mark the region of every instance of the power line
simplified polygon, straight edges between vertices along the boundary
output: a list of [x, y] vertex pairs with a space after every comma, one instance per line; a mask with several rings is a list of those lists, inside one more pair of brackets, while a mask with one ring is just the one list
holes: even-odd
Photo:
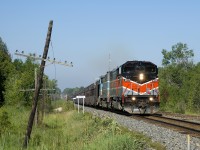
[[[54, 52], [53, 47], [52, 40], [50, 41], [51, 43], [51, 49], [53, 54], [53, 58], [56, 58], [54, 56]], [[55, 76], [55, 81], [57, 76], [56, 75], [56, 65], [54, 64]]]
[[50, 57], [49, 57], [46, 59], [42, 58], [41, 55], [37, 56], [36, 54], [25, 54], [23, 50], [21, 53], [17, 50], [16, 49], [15, 55], [21, 56], [34, 59], [35, 60], [42, 60], [48, 62], [50, 62], [52, 64], [57, 64], [66, 66], [71, 67], [73, 67], [73, 63], [71, 62], [72, 63], [67, 63], [67, 61], [63, 62], [59, 61], [56, 61], [55, 57], [54, 59], [50, 59]]
[[[22, 89], [18, 91], [23, 92], [25, 92], [28, 91], [26, 92], [31, 91], [35, 91], [35, 89]], [[55, 91], [57, 89], [39, 89], [42, 91]]]

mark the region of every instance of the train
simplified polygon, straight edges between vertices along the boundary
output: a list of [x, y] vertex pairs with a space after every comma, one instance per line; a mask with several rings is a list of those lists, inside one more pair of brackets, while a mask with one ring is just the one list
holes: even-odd
[[[98, 80], [88, 86], [84, 88], [85, 89], [76, 95], [76, 96], [80, 95], [84, 95], [85, 97], [84, 101], [84, 105], [98, 107], [103, 107], [109, 109], [115, 109], [125, 111], [132, 114], [138, 113], [141, 114], [151, 114], [156, 113], [159, 109], [160, 100], [159, 97], [159, 85], [158, 70], [157, 66], [153, 63], [149, 61], [139, 61], [133, 60], [135, 61], [128, 61], [116, 68], [111, 71], [109, 71], [104, 75], [100, 76]], [[82, 106], [83, 100], [79, 100], [80, 103]]]

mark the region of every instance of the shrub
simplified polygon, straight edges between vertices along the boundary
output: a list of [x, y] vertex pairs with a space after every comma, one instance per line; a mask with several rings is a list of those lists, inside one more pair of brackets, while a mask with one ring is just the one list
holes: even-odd
[[9, 117], [8, 112], [4, 111], [3, 111], [0, 117], [0, 134], [4, 133], [10, 129], [11, 127], [11, 122], [9, 121]]

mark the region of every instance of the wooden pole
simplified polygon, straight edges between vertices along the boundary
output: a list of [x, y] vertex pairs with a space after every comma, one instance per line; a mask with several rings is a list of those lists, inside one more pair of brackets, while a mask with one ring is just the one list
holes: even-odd
[[[47, 91], [44, 90], [43, 93], [42, 108], [42, 114], [41, 119], [41, 123], [43, 123], [44, 115], [44, 110], [45, 112], [44, 108], [45, 110], [45, 105], [46, 95]], [[44, 89], [48, 88], [46, 86], [46, 78], [44, 78]]]
[[[39, 124], [38, 123], [38, 117], [39, 113], [38, 112], [38, 108], [36, 108], [35, 119], [35, 125]], [[37, 83], [37, 68], [35, 68], [35, 89], [36, 91]], [[34, 103], [33, 102], [33, 104], [34, 104]]]
[[32, 108], [31, 115], [30, 113], [28, 124], [26, 133], [23, 145], [24, 148], [27, 148], [29, 140], [30, 140], [31, 132], [32, 132], [32, 128], [34, 120], [36, 110], [38, 101], [39, 93], [41, 88], [43, 77], [44, 69], [46, 61], [45, 60], [47, 57], [51, 35], [53, 25], [53, 21], [51, 20], [49, 23], [48, 31], [47, 34], [46, 41], [43, 54], [43, 58], [41, 62], [39, 74], [37, 82], [37, 84], [34, 95], [34, 102]]

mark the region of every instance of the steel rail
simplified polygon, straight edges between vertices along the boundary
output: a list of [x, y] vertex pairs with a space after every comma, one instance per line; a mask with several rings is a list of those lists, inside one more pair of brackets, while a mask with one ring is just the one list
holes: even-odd
[[[172, 127], [177, 130], [178, 129], [180, 133], [187, 134], [189, 134], [193, 136], [197, 136], [200, 137], [200, 124], [195, 122], [188, 121], [177, 119], [165, 117], [155, 116], [157, 117], [153, 116], [133, 116], [134, 119], [140, 118], [138, 119], [142, 120], [147, 121], [152, 123], [152, 121], [154, 125], [154, 123], [158, 123], [165, 127], [168, 126], [168, 127]], [[172, 120], [170, 121], [172, 122], [167, 122], [167, 120]], [[162, 118], [163, 120], [158, 119], [158, 118]], [[187, 125], [183, 125], [183, 123], [186, 124], [187, 122]], [[176, 122], [173, 122], [171, 121], [175, 121]], [[197, 127], [194, 127], [195, 126]]]

